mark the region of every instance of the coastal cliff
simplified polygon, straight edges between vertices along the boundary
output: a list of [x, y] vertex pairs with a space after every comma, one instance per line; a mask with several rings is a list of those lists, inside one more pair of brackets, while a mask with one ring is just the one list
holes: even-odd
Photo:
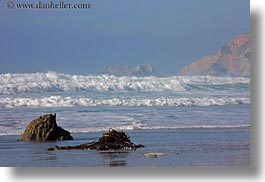
[[183, 68], [178, 74], [181, 75], [201, 75], [224, 76], [250, 76], [250, 65], [251, 59], [250, 54], [250, 34], [246, 33], [238, 36], [233, 39], [220, 49], [214, 54], [210, 55], [198, 60]]

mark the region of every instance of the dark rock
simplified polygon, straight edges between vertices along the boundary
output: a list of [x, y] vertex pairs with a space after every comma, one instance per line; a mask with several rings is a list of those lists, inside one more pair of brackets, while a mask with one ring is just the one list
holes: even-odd
[[65, 146], [59, 147], [61, 146], [55, 146], [54, 148], [50, 148], [47, 150], [74, 150], [88, 150], [93, 149], [102, 151], [103, 150], [134, 150], [138, 148], [145, 147], [142, 145], [136, 145], [130, 141], [129, 137], [123, 132], [119, 132], [115, 130], [111, 129], [108, 133], [104, 133], [102, 137], [95, 142], [88, 143], [75, 146]]
[[43, 142], [47, 141], [64, 140], [72, 140], [73, 138], [68, 131], [67, 131], [62, 128], [57, 126], [56, 119], [56, 114], [50, 114], [42, 116], [41, 116], [37, 119], [34, 120], [30, 122], [23, 133], [21, 140], [24, 141], [28, 141]]

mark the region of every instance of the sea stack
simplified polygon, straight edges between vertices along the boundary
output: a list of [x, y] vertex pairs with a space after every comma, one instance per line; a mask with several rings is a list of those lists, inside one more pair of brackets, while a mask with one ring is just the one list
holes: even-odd
[[24, 141], [44, 142], [48, 141], [65, 140], [73, 140], [73, 137], [69, 134], [71, 133], [67, 131], [62, 128], [57, 126], [56, 119], [56, 114], [49, 114], [47, 115], [43, 115], [36, 119], [31, 121], [27, 126], [24, 132], [23, 132], [21, 140]]

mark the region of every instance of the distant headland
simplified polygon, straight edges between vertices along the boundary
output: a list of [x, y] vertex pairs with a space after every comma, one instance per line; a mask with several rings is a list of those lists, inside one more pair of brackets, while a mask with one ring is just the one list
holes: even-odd
[[168, 76], [172, 75], [189, 76], [199, 75], [200, 76], [208, 75], [215, 76], [250, 76], [251, 49], [250, 48], [250, 33], [240, 34], [218, 50], [215, 54], [206, 56], [200, 59], [195, 61], [181, 69], [179, 72], [174, 72], [163, 75], [159, 73], [155, 70], [151, 64], [139, 64], [134, 67], [118, 64], [107, 66], [104, 69], [102, 73], [107, 74], [118, 76], [137, 76], [141, 77], [152, 76]]
[[250, 39], [250, 35], [251, 34], [248, 33], [239, 35], [233, 39], [220, 49], [213, 55], [209, 55], [203, 58], [193, 62], [187, 66], [182, 69], [179, 73], [179, 75], [201, 75], [224, 76], [250, 76], [250, 64], [251, 60]]

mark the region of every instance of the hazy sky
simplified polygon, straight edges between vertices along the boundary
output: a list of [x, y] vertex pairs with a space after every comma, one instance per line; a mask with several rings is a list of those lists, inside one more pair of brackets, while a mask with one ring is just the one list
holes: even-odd
[[[0, 40], [0, 73], [46, 72], [50, 70], [74, 74], [95, 73], [100, 73], [105, 66], [115, 64], [134, 65], [151, 63], [158, 72], [164, 72], [177, 71], [186, 65], [204, 56], [211, 54], [237, 35], [250, 31], [250, 13], [248, 0], [93, 0], [85, 1], [64, 0], [67, 2], [87, 2], [91, 3], [91, 9], [87, 10], [20, 10], [16, 9], [8, 10], [5, 6], [6, 1], [0, 1], [0, 25], [1, 29]], [[13, 2], [26, 2], [26, 0], [21, 0]]]

